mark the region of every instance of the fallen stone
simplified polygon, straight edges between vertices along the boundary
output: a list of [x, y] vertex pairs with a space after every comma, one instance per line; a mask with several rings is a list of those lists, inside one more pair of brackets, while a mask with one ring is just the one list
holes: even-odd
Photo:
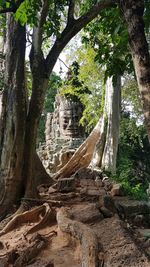
[[103, 186], [103, 184], [102, 180], [98, 177], [96, 177], [95, 181], [95, 185], [99, 188]]
[[82, 205], [77, 205], [73, 208], [72, 213], [71, 211], [73, 217], [71, 218], [73, 219], [84, 223], [86, 222], [91, 223], [89, 222], [93, 222], [97, 220], [103, 220], [104, 218], [104, 217], [97, 207], [98, 206], [94, 203], [90, 203], [92, 204]]
[[113, 196], [124, 196], [124, 191], [122, 185], [118, 184], [114, 184], [111, 190], [110, 194]]
[[103, 180], [103, 185], [105, 190], [107, 191], [111, 191], [111, 190], [113, 186], [112, 182], [111, 182], [107, 179], [108, 180]]
[[104, 207], [101, 207], [100, 210], [101, 213], [103, 214], [104, 218], [110, 218], [114, 215], [113, 214], [111, 211]]
[[94, 188], [96, 189], [87, 188], [86, 194], [92, 196], [100, 196], [100, 195], [104, 196], [106, 193], [104, 189], [100, 189]]
[[93, 187], [91, 186], [95, 186], [95, 181], [91, 179], [87, 179], [83, 178], [85, 179], [81, 179], [80, 178], [79, 183], [81, 187], [89, 186]]
[[137, 226], [142, 226], [143, 225], [144, 227], [145, 221], [145, 216], [142, 214], [137, 214], [139, 215], [135, 215], [133, 219], [133, 224]]
[[112, 213], [116, 213], [117, 211], [114, 200], [113, 200], [112, 196], [108, 195], [105, 195], [107, 196], [104, 196], [104, 207], [111, 211]]
[[84, 179], [90, 179], [94, 180], [97, 178], [95, 177], [100, 177], [101, 179], [101, 174], [100, 172], [96, 170], [92, 170], [91, 168], [82, 168], [78, 170], [74, 175], [75, 178]]
[[70, 192], [75, 190], [76, 186], [76, 180], [73, 178], [62, 178], [64, 179], [59, 179], [57, 183], [57, 188], [58, 192]]
[[150, 229], [138, 229], [138, 232], [144, 237], [150, 239]]
[[131, 200], [122, 198], [122, 199], [117, 200], [116, 198], [115, 203], [116, 208], [120, 214], [124, 214], [125, 218], [129, 218], [134, 215], [142, 215], [140, 214], [149, 215], [150, 213], [150, 206], [148, 202], [144, 201]]

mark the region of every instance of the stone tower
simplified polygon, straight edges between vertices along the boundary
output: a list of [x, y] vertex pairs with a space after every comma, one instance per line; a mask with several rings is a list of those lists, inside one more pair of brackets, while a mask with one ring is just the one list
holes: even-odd
[[75, 151], [84, 140], [85, 138], [85, 133], [84, 129], [80, 124], [80, 120], [82, 116], [83, 108], [82, 104], [78, 100], [74, 101], [70, 98], [57, 94], [55, 98], [54, 109], [54, 113], [48, 113], [47, 116], [45, 134], [46, 145], [39, 151], [39, 155], [42, 159], [44, 165], [49, 173], [55, 172], [67, 163], [67, 162], [74, 153]]

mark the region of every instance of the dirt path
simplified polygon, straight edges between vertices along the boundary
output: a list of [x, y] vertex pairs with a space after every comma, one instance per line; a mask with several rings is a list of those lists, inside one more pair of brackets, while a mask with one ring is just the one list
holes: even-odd
[[[127, 223], [121, 220], [117, 213], [113, 213], [107, 210], [107, 214], [104, 215], [101, 211], [100, 201], [101, 197], [94, 186], [92, 187], [92, 182], [88, 181], [88, 187], [90, 183], [90, 191], [89, 189], [83, 194], [81, 193], [82, 189], [74, 194], [69, 192], [67, 193], [55, 192], [45, 197], [48, 199], [63, 200], [63, 207], [52, 207], [55, 211], [57, 221], [52, 224], [50, 218], [46, 225], [45, 225], [34, 233], [26, 235], [27, 231], [32, 228], [38, 222], [32, 221], [23, 223], [23, 219], [16, 229], [12, 229], [8, 233], [4, 234], [0, 237], [0, 267], [22, 267], [26, 266], [31, 267], [150, 267], [150, 262], [145, 254], [144, 250], [140, 249], [135, 242], [131, 234], [126, 227]], [[104, 189], [100, 191], [104, 194]], [[37, 211], [35, 207], [33, 212]], [[38, 208], [38, 210], [42, 210], [42, 208]]]

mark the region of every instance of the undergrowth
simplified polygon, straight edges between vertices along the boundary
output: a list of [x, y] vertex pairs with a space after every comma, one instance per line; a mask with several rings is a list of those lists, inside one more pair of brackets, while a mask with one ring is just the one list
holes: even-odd
[[117, 171], [115, 176], [111, 176], [113, 180], [119, 183], [123, 186], [125, 193], [133, 199], [142, 200], [147, 200], [147, 195], [146, 190], [150, 181], [150, 147], [147, 136], [145, 128], [143, 125], [137, 126], [135, 120], [127, 117], [121, 119], [121, 128], [120, 141], [118, 153], [117, 166]]

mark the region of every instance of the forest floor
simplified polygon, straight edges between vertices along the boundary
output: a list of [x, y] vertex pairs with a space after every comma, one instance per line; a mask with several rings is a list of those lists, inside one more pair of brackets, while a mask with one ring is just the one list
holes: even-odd
[[112, 188], [112, 184], [107, 179], [102, 180], [101, 177], [95, 180], [95, 174], [87, 172], [85, 171], [78, 174], [77, 178], [60, 180], [55, 186], [51, 187], [44, 185], [39, 187], [40, 200], [30, 199], [26, 200], [32, 209], [14, 217], [10, 222], [7, 218], [1, 225], [0, 240], [0, 267], [21, 267], [25, 266], [32, 267], [109, 267], [150, 267], [150, 233], [149, 216], [150, 212], [149, 203], [129, 200], [126, 196], [115, 196], [122, 193]]

